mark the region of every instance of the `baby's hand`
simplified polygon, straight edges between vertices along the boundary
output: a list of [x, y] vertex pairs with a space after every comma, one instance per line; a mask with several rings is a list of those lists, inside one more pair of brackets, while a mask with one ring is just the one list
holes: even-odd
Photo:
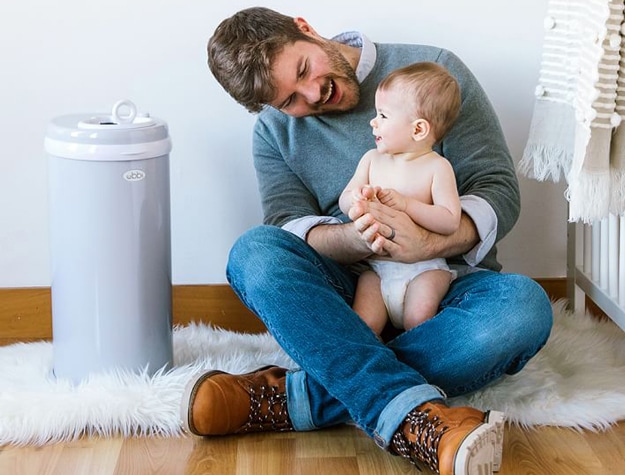
[[360, 193], [360, 194], [363, 198], [362, 199], [369, 201], [377, 201], [378, 199], [377, 195], [381, 189], [379, 186], [376, 186], [366, 185], [361, 188]]
[[391, 189], [380, 189], [377, 193], [377, 197], [379, 201], [383, 204], [392, 208], [399, 211], [405, 211], [407, 204], [405, 197], [401, 194], [395, 190]]
[[371, 198], [372, 193], [370, 192], [371, 187], [367, 185], [364, 186], [358, 189], [354, 189], [352, 193], [352, 200], [354, 203], [360, 201], [369, 201]]

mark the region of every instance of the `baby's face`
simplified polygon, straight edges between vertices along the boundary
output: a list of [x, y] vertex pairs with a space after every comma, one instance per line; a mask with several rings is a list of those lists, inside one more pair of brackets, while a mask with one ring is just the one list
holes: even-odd
[[380, 153], [401, 153], [409, 151], [414, 147], [413, 135], [414, 129], [413, 125], [414, 119], [410, 102], [395, 88], [386, 90], [378, 90], [375, 95], [376, 115], [370, 122], [375, 139], [376, 147]]

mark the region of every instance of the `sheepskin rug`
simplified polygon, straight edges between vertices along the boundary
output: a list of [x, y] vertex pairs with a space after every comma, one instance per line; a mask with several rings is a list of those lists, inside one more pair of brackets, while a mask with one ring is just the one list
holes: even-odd
[[[52, 344], [48, 342], [20, 343], [0, 348], [0, 444], [39, 445], [70, 440], [85, 435], [153, 435], [176, 436], [181, 434], [179, 407], [186, 383], [193, 374], [206, 369], [219, 369], [234, 373], [244, 373], [269, 363], [291, 368], [295, 365], [268, 334], [242, 334], [200, 324], [174, 328], [174, 369], [152, 375], [124, 372], [114, 372], [94, 375], [78, 385], [55, 379], [52, 373]], [[584, 314], [567, 312], [564, 301], [554, 302], [554, 328], [547, 344], [518, 375], [507, 376], [475, 393], [450, 400], [451, 404], [496, 409], [505, 412], [508, 422], [522, 426], [553, 425], [590, 430], [604, 430], [617, 421], [625, 418], [625, 333], [610, 321], [599, 321]]]

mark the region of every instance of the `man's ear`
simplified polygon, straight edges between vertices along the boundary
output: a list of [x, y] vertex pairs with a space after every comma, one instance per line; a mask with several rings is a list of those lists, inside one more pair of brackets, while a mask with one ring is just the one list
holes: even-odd
[[312, 27], [304, 18], [300, 17], [295, 17], [294, 22], [297, 27], [301, 32], [310, 36], [317, 37], [319, 36], [315, 30]]
[[423, 140], [428, 137], [431, 131], [431, 126], [429, 122], [425, 119], [419, 118], [412, 122], [413, 128], [413, 140], [418, 141]]

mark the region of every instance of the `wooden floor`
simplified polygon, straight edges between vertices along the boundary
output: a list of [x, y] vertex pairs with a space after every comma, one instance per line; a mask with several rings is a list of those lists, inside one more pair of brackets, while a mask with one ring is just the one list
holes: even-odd
[[[205, 439], [193, 437], [168, 438], [156, 437], [137, 438], [83, 439], [76, 442], [38, 447], [0, 447], [0, 475], [146, 475], [151, 474], [184, 475], [377, 475], [416, 474], [431, 475], [428, 471], [420, 472], [407, 462], [382, 451], [355, 427], [343, 426], [332, 429], [307, 433], [268, 433]], [[514, 427], [506, 427], [503, 464], [498, 475], [625, 475], [625, 420], [605, 433], [577, 432], [569, 429], [549, 427], [525, 430]], [[35, 299], [26, 291], [33, 301], [32, 312], [25, 311], [23, 304], [11, 306], [4, 314], [0, 304], [0, 316], [4, 316], [0, 341], [5, 344], [50, 338], [49, 292], [38, 292]], [[198, 299], [196, 288], [178, 289], [188, 303], [179, 314], [205, 317], [209, 307], [211, 318], [222, 315], [229, 322], [242, 315], [240, 309], [218, 291], [203, 291]], [[261, 331], [242, 316], [239, 320], [243, 323], [235, 328], [223, 326], [237, 331]], [[22, 332], [20, 325], [31, 325], [31, 321], [45, 321], [47, 326], [37, 325]], [[566, 286], [558, 281], [561, 297]], [[220, 305], [207, 305], [216, 300]], [[42, 316], [37, 320], [32, 314]], [[6, 297], [0, 303], [6, 304]]]
[[[83, 439], [76, 442], [39, 447], [0, 447], [0, 475], [132, 475], [151, 474], [174, 475], [234, 474], [243, 475], [374, 475], [417, 474], [421, 473], [406, 461], [382, 451], [358, 429], [350, 426], [341, 427], [308, 433], [266, 433], [205, 439], [193, 437], [168, 438], [156, 437], [137, 438]], [[549, 427], [523, 431], [517, 427], [507, 427], [501, 475], [625, 475], [625, 421], [608, 431], [600, 433], [580, 433], [569, 429]]]

